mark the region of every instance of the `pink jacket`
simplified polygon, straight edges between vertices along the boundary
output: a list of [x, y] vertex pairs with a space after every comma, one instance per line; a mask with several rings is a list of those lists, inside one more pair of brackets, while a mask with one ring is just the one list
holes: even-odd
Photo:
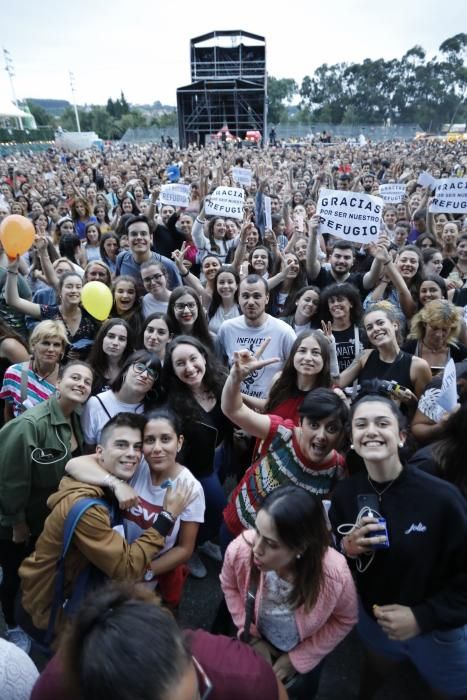
[[[293, 666], [300, 673], [305, 673], [313, 669], [350, 631], [358, 620], [357, 595], [353, 580], [344, 556], [331, 548], [327, 548], [324, 561], [324, 583], [319, 597], [312, 610], [306, 613], [302, 605], [295, 610], [295, 619], [301, 642], [288, 653]], [[245, 539], [251, 540], [252, 534], [247, 531], [235, 539], [228, 547], [220, 576], [221, 584], [229, 611], [240, 634], [243, 630], [245, 618], [245, 601], [249, 583], [251, 566], [251, 549]], [[254, 620], [258, 616], [261, 599], [263, 580], [261, 575], [256, 596]], [[252, 636], [260, 636], [253, 623], [250, 628]]]

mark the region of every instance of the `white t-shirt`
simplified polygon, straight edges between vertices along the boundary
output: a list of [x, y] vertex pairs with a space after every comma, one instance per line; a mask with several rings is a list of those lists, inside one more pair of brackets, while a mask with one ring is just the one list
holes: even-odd
[[130, 404], [119, 401], [112, 390], [108, 390], [90, 398], [85, 405], [81, 418], [81, 422], [85, 443], [89, 445], [94, 445], [99, 443], [101, 434], [103, 428], [110, 418], [121, 412], [127, 412], [140, 414], [144, 412], [144, 403]]
[[142, 307], [143, 315], [145, 319], [150, 315], [154, 313], [166, 313], [168, 306], [168, 301], [160, 301], [156, 300], [152, 294], [146, 293], [142, 299]]
[[238, 307], [235, 303], [226, 313], [224, 309], [221, 304], [212, 317], [209, 321], [209, 330], [213, 333], [217, 333], [222, 323], [227, 320], [239, 317], [241, 315]]
[[244, 315], [237, 318], [225, 321], [220, 327], [217, 337], [217, 346], [219, 355], [227, 357], [230, 366], [234, 352], [245, 348], [251, 351], [256, 351], [264, 340], [269, 337], [272, 339], [262, 355], [263, 359], [278, 357], [280, 361], [262, 368], [245, 379], [241, 386], [242, 393], [259, 398], [267, 398], [274, 375], [280, 370], [290, 353], [293, 344], [296, 338], [296, 334], [292, 328], [283, 321], [268, 315], [265, 323], [259, 327], [251, 327], [246, 324]]
[[[144, 457], [130, 483], [140, 497], [140, 503], [126, 511], [124, 519], [126, 538], [129, 543], [133, 542], [147, 529], [152, 526], [161, 510], [166, 490], [160, 486], [153, 485], [151, 480], [150, 469]], [[189, 484], [193, 484], [193, 499], [177, 519], [171, 532], [167, 535], [164, 547], [157, 556], [161, 555], [175, 546], [179, 533], [181, 521], [204, 523], [205, 501], [203, 489], [200, 483], [187, 468], [183, 467], [178, 476], [173, 480], [175, 484], [180, 480], [184, 480]]]

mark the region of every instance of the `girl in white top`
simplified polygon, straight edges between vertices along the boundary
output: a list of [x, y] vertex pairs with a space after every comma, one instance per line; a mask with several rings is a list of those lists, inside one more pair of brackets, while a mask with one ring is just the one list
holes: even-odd
[[214, 282], [214, 289], [212, 299], [208, 309], [209, 329], [212, 333], [217, 333], [223, 321], [240, 316], [241, 312], [238, 305], [238, 289], [240, 280], [238, 274], [232, 269], [221, 268], [216, 274]]
[[203, 206], [198, 217], [196, 219], [192, 229], [192, 238], [202, 258], [209, 253], [214, 253], [222, 263], [225, 263], [228, 251], [234, 246], [234, 239], [226, 240], [226, 226], [224, 217], [215, 217], [209, 220], [207, 228], [207, 236], [204, 232], [204, 227], [206, 223], [205, 215]]
[[143, 350], [131, 354], [123, 364], [118, 375], [111, 385], [111, 389], [90, 398], [86, 405], [81, 418], [81, 422], [88, 453], [93, 452], [100, 439], [102, 429], [109, 419], [120, 412], [144, 413], [145, 407], [144, 403], [147, 398], [147, 394], [153, 389], [160, 375], [161, 364], [159, 358]]

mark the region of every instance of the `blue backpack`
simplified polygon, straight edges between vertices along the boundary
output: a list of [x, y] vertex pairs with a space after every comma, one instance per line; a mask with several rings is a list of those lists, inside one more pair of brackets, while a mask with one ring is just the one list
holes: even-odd
[[106, 580], [106, 576], [96, 567], [90, 564], [81, 572], [74, 585], [70, 598], [65, 598], [64, 586], [65, 580], [65, 559], [73, 538], [74, 533], [81, 518], [89, 508], [98, 505], [105, 506], [109, 511], [112, 527], [123, 522], [119, 509], [102, 498], [82, 498], [73, 505], [65, 519], [63, 535], [63, 544], [60, 558], [57, 563], [53, 598], [47, 631], [44, 640], [48, 646], [53, 639], [55, 634], [54, 630], [57, 614], [61, 607], [67, 616], [74, 616], [88, 592]]

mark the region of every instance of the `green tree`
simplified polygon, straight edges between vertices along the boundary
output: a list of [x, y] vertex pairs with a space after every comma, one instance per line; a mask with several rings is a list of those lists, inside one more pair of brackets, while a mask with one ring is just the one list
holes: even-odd
[[56, 122], [53, 116], [42, 107], [28, 100], [26, 101], [30, 111], [36, 122], [37, 126], [55, 126]]
[[278, 124], [287, 121], [288, 117], [286, 105], [283, 102], [290, 102], [298, 91], [298, 86], [294, 79], [277, 79], [271, 76], [267, 80], [268, 108], [268, 124]]

